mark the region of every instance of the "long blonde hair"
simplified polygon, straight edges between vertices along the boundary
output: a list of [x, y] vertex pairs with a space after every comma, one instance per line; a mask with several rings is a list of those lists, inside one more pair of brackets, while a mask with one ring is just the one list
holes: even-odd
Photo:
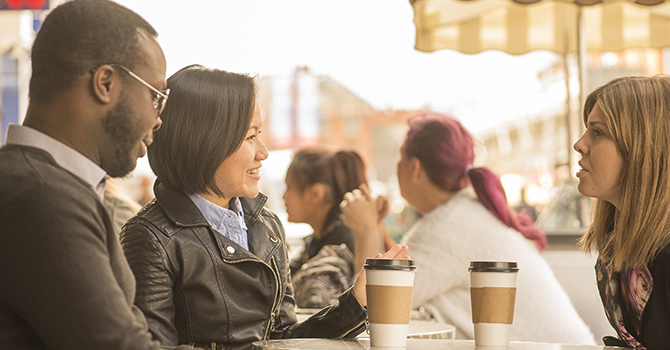
[[585, 124], [596, 102], [598, 102], [606, 121], [607, 126], [623, 159], [623, 167], [620, 182], [620, 205], [618, 209], [609, 202], [596, 198], [592, 210], [592, 224], [579, 243], [585, 251], [595, 248], [602, 262], [615, 271], [643, 266], [651, 262], [670, 242], [670, 76], [643, 77], [639, 75], [614, 79], [590, 93], [586, 99], [583, 116]]

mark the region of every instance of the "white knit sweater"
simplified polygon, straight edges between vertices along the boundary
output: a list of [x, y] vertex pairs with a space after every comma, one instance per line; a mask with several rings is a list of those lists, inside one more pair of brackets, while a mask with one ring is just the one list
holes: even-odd
[[458, 339], [474, 339], [470, 300], [470, 285], [468, 269], [471, 260], [518, 261], [519, 269], [514, 320], [511, 330], [511, 340], [579, 344], [595, 344], [593, 334], [577, 313], [549, 266], [536, 249], [534, 243], [526, 239], [517, 231], [506, 226], [486, 209], [477, 198], [471, 187], [460, 191], [446, 203], [438, 207], [419, 220], [403, 238], [402, 243], [410, 246], [409, 254], [417, 263], [413, 301], [413, 308], [424, 307], [438, 318], [456, 327]]

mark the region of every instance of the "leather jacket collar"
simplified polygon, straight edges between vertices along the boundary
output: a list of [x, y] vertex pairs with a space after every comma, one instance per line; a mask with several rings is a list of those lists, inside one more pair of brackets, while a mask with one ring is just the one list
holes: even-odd
[[[268, 197], [260, 193], [255, 199], [245, 198], [240, 198], [245, 217], [245, 222], [249, 231], [256, 234], [249, 234], [249, 243], [250, 251], [243, 249], [236, 249], [229, 251], [229, 246], [234, 245], [228, 238], [218, 234], [213, 235], [220, 254], [229, 260], [235, 260], [253, 258], [257, 258], [267, 263], [276, 251], [282, 247], [283, 230], [280, 226], [274, 228], [282, 237], [278, 237], [267, 225], [267, 220], [263, 218], [265, 211], [263, 206]], [[182, 229], [203, 230], [213, 233], [209, 224], [196, 206], [184, 192], [168, 188], [157, 180], [154, 186], [154, 192], [156, 196], [154, 200], [158, 202], [159, 206], [154, 206], [155, 209], [161, 208], [164, 216], [155, 210], [151, 210], [143, 215], [166, 236], [171, 237]]]
[[[165, 186], [157, 179], [153, 189], [157, 200], [167, 216], [176, 226], [184, 227], [205, 226], [210, 226], [199, 210], [183, 191], [169, 189]], [[239, 197], [245, 217], [245, 222], [260, 220], [260, 216], [263, 208], [267, 200], [267, 196], [261, 193], [255, 198], [251, 198]]]

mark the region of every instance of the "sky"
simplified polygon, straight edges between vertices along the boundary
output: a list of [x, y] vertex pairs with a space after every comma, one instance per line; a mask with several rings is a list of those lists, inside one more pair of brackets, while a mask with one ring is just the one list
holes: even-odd
[[308, 66], [315, 74], [329, 76], [349, 89], [378, 110], [395, 109], [409, 110], [425, 108], [455, 114], [471, 131], [476, 132], [513, 118], [538, 112], [547, 107], [547, 97], [542, 93], [537, 73], [551, 65], [558, 58], [550, 52], [536, 52], [520, 56], [512, 56], [501, 52], [491, 51], [475, 55], [462, 54], [451, 50], [425, 53], [414, 50], [413, 10], [408, 0], [180, 0], [118, 0], [117, 2], [137, 12], [150, 22], [159, 33], [158, 40], [166, 55], [168, 76], [187, 65], [198, 63], [208, 67], [261, 76], [288, 76], [296, 66]]

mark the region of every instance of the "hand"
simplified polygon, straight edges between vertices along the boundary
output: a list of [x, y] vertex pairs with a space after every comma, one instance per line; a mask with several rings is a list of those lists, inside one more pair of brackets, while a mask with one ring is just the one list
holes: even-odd
[[[358, 301], [361, 306], [366, 306], [367, 304], [366, 292], [365, 288], [366, 280], [365, 272], [361, 269], [357, 279], [353, 286], [353, 290], [354, 294]], [[409, 249], [406, 245], [401, 245], [397, 244], [383, 254], [378, 254], [374, 256], [374, 258], [389, 259], [412, 259], [407, 253]]]
[[386, 216], [388, 215], [389, 209], [389, 202], [387, 197], [385, 196], [380, 195], [375, 199], [377, 207], [377, 214], [378, 214], [377, 218], [379, 223], [381, 223]]
[[378, 203], [372, 200], [369, 188], [365, 185], [361, 185], [360, 189], [356, 189], [344, 195], [344, 199], [340, 204], [340, 208], [343, 215], [345, 225], [351, 229], [355, 236], [366, 236], [376, 229], [376, 225], [379, 212], [379, 206], [383, 206], [383, 203]]
[[361, 188], [345, 194], [344, 199], [340, 205], [345, 224], [350, 228], [354, 236], [355, 242], [354, 261], [354, 271], [359, 271], [363, 266], [367, 257], [373, 257], [384, 250], [382, 237], [378, 229], [377, 216], [378, 215], [377, 204], [371, 197], [368, 186], [362, 185]]
[[381, 252], [372, 258], [376, 259], [406, 259], [408, 260], [412, 258], [407, 254], [409, 247], [405, 245], [396, 244], [386, 252], [382, 254]]

